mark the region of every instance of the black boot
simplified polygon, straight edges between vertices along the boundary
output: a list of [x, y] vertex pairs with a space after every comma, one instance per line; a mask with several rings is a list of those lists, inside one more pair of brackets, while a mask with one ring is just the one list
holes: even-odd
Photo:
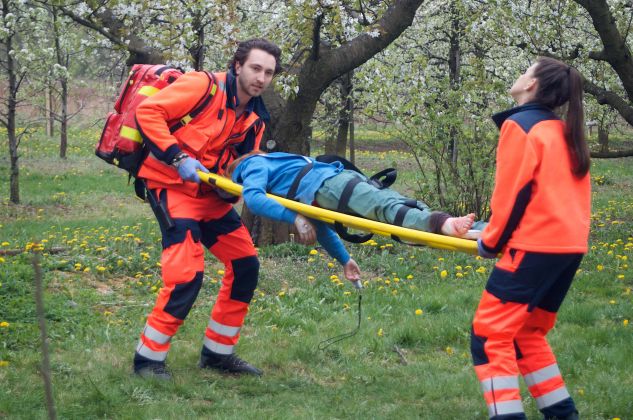
[[544, 420], [579, 420], [579, 415], [578, 411], [573, 411], [573, 412], [564, 417], [552, 417], [546, 416], [545, 415]]
[[145, 379], [171, 380], [172, 376], [167, 369], [165, 364], [160, 362], [151, 362], [134, 368], [134, 373]]
[[261, 376], [263, 372], [259, 369], [253, 366], [247, 362], [239, 358], [236, 354], [224, 355], [207, 351], [202, 352], [198, 366], [205, 369], [214, 369], [224, 373], [243, 374], [247, 374]]

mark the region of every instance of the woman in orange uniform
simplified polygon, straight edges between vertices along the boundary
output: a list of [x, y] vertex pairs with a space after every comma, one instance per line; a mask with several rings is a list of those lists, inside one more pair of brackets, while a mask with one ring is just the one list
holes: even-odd
[[[582, 78], [574, 68], [552, 58], [541, 58], [519, 77], [509, 92], [519, 106], [492, 117], [500, 129], [494, 192], [491, 201], [492, 218], [478, 241], [480, 256], [493, 258], [501, 252], [501, 257], [490, 276], [473, 320], [471, 342], [471, 350], [477, 376], [482, 387], [490, 418], [495, 420], [526, 419], [521, 400], [518, 378], [520, 373], [545, 419], [578, 419], [575, 405], [565, 386], [554, 355], [545, 337], [555, 323], [556, 314], [565, 297], [587, 248], [590, 222], [590, 158], [583, 131]], [[565, 121], [561, 120], [553, 111], [565, 105], [567, 109]]]

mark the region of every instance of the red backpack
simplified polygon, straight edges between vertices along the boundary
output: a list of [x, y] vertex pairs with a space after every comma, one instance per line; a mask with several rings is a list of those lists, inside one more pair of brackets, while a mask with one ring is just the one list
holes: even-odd
[[[135, 116], [136, 109], [141, 102], [167, 86], [183, 75], [183, 71], [173, 67], [160, 64], [156, 65], [136, 64], [132, 68], [128, 77], [123, 85], [114, 106], [114, 112], [108, 113], [104, 128], [95, 150], [96, 155], [107, 162], [128, 171], [131, 176], [135, 176], [147, 154], [141, 135], [136, 125]], [[213, 97], [216, 91], [216, 84], [213, 75], [207, 72], [209, 79], [209, 94], [204, 96], [192, 111], [184, 117], [169, 126], [172, 133], [189, 122], [204, 110]]]
[[139, 104], [146, 98], [154, 94], [173, 82], [184, 73], [181, 70], [163, 65], [136, 64], [132, 68], [128, 77], [122, 86], [118, 97], [114, 105], [114, 112], [108, 113], [103, 131], [94, 153], [100, 158], [111, 164], [127, 170], [132, 176], [136, 174], [145, 156], [143, 142], [135, 121], [135, 111]]

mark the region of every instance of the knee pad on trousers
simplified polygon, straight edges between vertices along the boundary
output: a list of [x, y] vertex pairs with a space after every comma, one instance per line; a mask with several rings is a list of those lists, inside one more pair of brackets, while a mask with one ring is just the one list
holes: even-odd
[[164, 308], [164, 312], [168, 313], [178, 319], [184, 320], [188, 314], [202, 286], [203, 272], [197, 272], [193, 280], [189, 282], [177, 284], [171, 293], [168, 301]]
[[195, 242], [199, 242], [201, 238], [201, 231], [196, 221], [192, 219], [182, 219], [174, 219], [175, 226], [169, 230], [165, 230], [161, 229], [162, 237], [162, 246], [164, 250], [175, 244], [178, 244], [184, 242], [188, 231], [191, 231], [191, 236]]
[[258, 282], [259, 262], [256, 256], [249, 256], [243, 258], [232, 260], [231, 262], [233, 270], [234, 278], [233, 284], [231, 290], [230, 299], [242, 302], [249, 304], [251, 300]]
[[240, 218], [236, 211], [233, 209], [225, 215], [222, 218], [205, 222], [200, 222], [200, 225], [202, 233], [201, 239], [203, 244], [206, 248], [210, 248], [218, 242], [218, 236], [222, 235], [226, 235], [233, 232], [241, 227], [242, 223]]
[[474, 333], [474, 329], [471, 328], [471, 353], [473, 360], [473, 364], [476, 366], [483, 365], [489, 363], [489, 360], [486, 354], [484, 349], [485, 343], [488, 339], [485, 337], [479, 336]]

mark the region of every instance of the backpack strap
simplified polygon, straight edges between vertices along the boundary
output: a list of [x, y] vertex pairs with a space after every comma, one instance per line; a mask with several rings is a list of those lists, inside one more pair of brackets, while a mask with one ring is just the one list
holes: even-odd
[[170, 134], [172, 134], [193, 120], [197, 116], [204, 111], [211, 101], [215, 95], [217, 91], [218, 86], [215, 77], [212, 73], [205, 72], [209, 79], [209, 85], [207, 89], [208, 94], [205, 95], [200, 104], [196, 106], [193, 110], [181, 118], [174, 124], [169, 127]]
[[294, 201], [300, 183], [302, 179], [314, 166], [314, 162], [309, 161], [302, 169], [297, 175], [293, 181], [285, 197]]
[[369, 178], [370, 182], [378, 189], [383, 189], [388, 187], [392, 185], [395, 181], [397, 177], [397, 170], [394, 168], [387, 168], [373, 175]]

